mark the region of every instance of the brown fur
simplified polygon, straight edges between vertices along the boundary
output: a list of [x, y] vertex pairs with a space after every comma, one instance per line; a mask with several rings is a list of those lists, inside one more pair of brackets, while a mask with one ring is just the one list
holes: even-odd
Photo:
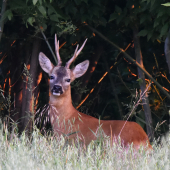
[[[134, 122], [117, 120], [100, 120], [100, 126], [99, 124], [99, 120], [91, 116], [82, 113], [77, 111], [72, 105], [70, 87], [69, 89], [65, 95], [65, 97], [54, 98], [53, 96], [50, 97], [51, 111], [50, 117], [53, 127], [55, 133], [62, 134], [62, 135], [73, 134], [68, 136], [70, 137], [68, 138], [75, 138], [77, 134], [81, 140], [82, 140], [84, 144], [88, 145], [92, 140], [96, 140], [97, 138], [97, 132], [99, 127], [101, 127], [104, 132], [107, 136], [112, 136], [112, 138], [115, 142], [118, 136], [120, 135], [121, 140], [122, 144], [126, 147], [127, 146], [133, 142], [134, 148], [138, 149], [141, 145], [146, 146], [148, 142], [148, 149], [151, 149], [152, 147], [149, 142], [148, 136], [147, 135], [140, 125]], [[71, 123], [72, 125], [72, 129], [69, 128]], [[58, 125], [58, 121], [59, 123], [61, 125]], [[96, 133], [96, 136], [93, 134]], [[52, 108], [55, 107], [55, 109]]]
[[106, 135], [111, 137], [112, 142], [117, 142], [119, 136], [123, 145], [127, 146], [133, 142], [133, 146], [138, 149], [140, 145], [147, 146], [146, 150], [147, 149], [151, 149], [152, 147], [149, 142], [148, 136], [147, 135], [140, 125], [134, 122], [127, 121], [113, 120], [108, 121], [104, 120], [99, 120], [93, 117], [79, 112], [74, 108], [72, 104], [70, 83], [76, 78], [80, 77], [86, 72], [89, 65], [89, 61], [87, 60], [77, 65], [72, 69], [70, 71], [69, 67], [71, 63], [76, 58], [83, 48], [87, 40], [87, 38], [79, 50], [78, 49], [78, 45], [75, 51], [74, 56], [67, 62], [65, 67], [61, 66], [61, 61], [59, 53], [59, 41], [57, 41], [57, 37], [55, 35], [56, 53], [58, 61], [58, 66], [54, 67], [50, 60], [42, 53], [39, 54], [39, 61], [42, 69], [52, 77], [50, 81], [50, 99], [49, 103], [51, 107], [50, 110], [50, 117], [54, 132], [56, 134], [67, 136], [70, 139], [74, 139], [78, 135], [80, 139], [84, 144], [88, 145], [92, 140], [96, 140], [98, 136], [101, 137], [102, 130]]

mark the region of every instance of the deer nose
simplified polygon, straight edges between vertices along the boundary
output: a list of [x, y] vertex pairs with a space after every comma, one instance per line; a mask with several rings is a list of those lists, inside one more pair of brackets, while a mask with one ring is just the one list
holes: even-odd
[[56, 92], [58, 94], [62, 94], [63, 93], [62, 86], [58, 85], [54, 85], [51, 92], [54, 94], [52, 95], [56, 95]]
[[53, 90], [60, 91], [62, 91], [62, 87], [58, 85], [54, 85]]

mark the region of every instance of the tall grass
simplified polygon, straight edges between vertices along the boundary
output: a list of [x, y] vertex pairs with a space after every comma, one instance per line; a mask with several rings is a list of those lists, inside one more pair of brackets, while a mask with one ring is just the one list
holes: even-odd
[[44, 137], [39, 134], [38, 130], [34, 130], [32, 136], [28, 138], [24, 133], [19, 137], [14, 136], [8, 141], [6, 137], [7, 133], [3, 133], [1, 128], [0, 133], [0, 169], [15, 170], [33, 170], [31, 169], [40, 170], [63, 170], [61, 169], [76, 170], [80, 169], [83, 170], [103, 170], [119, 170], [144, 169], [155, 169], [153, 170], [162, 169], [170, 169], [170, 141], [169, 134], [166, 138], [162, 139], [161, 145], [153, 145], [153, 151], [149, 152], [145, 152], [142, 148], [138, 151], [134, 151], [132, 148], [126, 149], [118, 145], [114, 145], [110, 148], [110, 143], [108, 139], [102, 142], [98, 142], [92, 141], [90, 145], [86, 149], [83, 147], [78, 147], [71, 145], [65, 146], [65, 142], [64, 138], [57, 139], [52, 136], [50, 137]]

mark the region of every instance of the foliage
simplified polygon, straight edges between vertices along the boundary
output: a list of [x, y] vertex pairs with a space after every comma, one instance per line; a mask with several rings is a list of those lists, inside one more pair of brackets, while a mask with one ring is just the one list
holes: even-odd
[[[53, 50], [54, 48], [54, 33], [61, 35], [59, 39], [60, 44], [66, 43], [59, 51], [64, 64], [68, 60], [74, 51], [77, 43], [82, 43], [86, 37], [88, 39], [87, 44], [74, 64], [86, 59], [93, 60], [94, 49], [102, 45], [104, 50], [101, 57], [98, 62], [95, 70], [87, 86], [88, 92], [82, 97], [84, 98], [91, 90], [95, 86], [94, 90], [86, 101], [82, 106], [85, 112], [97, 117], [101, 116], [105, 119], [119, 119], [119, 109], [115, 100], [110, 81], [107, 75], [98, 85], [97, 83], [106, 71], [102, 57], [106, 58], [109, 66], [115, 65], [110, 72], [116, 88], [116, 92], [123, 108], [124, 118], [130, 113], [134, 103], [135, 98], [140, 92], [139, 85], [140, 81], [137, 77], [137, 71], [136, 66], [126, 59], [118, 50], [113, 48], [102, 39], [89, 30], [86, 25], [87, 24], [95, 28], [101, 33], [107, 37], [110, 41], [114, 42], [124, 50], [130, 44], [127, 50], [128, 54], [135, 58], [133, 45], [132, 27], [136, 24], [139, 28], [139, 36], [141, 36], [141, 46], [145, 69], [161, 84], [168, 89], [169, 85], [167, 65], [164, 56], [164, 40], [168, 32], [169, 26], [169, 8], [162, 5], [166, 3], [166, 0], [156, 0], [158, 1], [146, 0], [113, 1], [105, 0], [60, 0], [56, 1], [52, 0], [19, 0], [15, 1], [8, 1], [7, 5], [7, 9], [3, 18], [5, 22], [4, 32], [2, 41], [1, 48], [0, 59], [7, 53], [7, 59], [6, 57], [1, 65], [0, 75], [1, 74], [0, 84], [3, 87], [6, 78], [13, 77], [13, 73], [7, 74], [13, 64], [13, 58], [18, 57], [21, 61], [17, 68], [23, 68], [23, 63], [27, 63], [28, 58], [31, 54], [31, 46], [34, 38], [41, 29], [45, 34]], [[149, 90], [149, 94], [150, 105], [153, 115], [154, 128], [157, 127], [156, 136], [164, 134], [168, 129], [168, 115], [166, 103], [168, 103], [166, 98], [153, 83]], [[42, 106], [48, 102], [45, 96], [48, 96], [46, 76], [44, 74], [40, 86], [40, 94], [38, 107]], [[136, 121], [145, 128], [145, 121], [143, 117], [142, 105], [136, 109], [133, 115], [129, 120]], [[50, 59], [51, 55], [46, 43], [42, 41], [41, 49]], [[77, 90], [80, 83], [75, 83], [74, 90]], [[6, 84], [5, 95], [8, 96], [8, 88]], [[15, 39], [16, 41], [12, 47], [11, 45]], [[12, 94], [12, 104], [14, 99]], [[21, 73], [17, 75], [22, 75], [22, 71]], [[79, 90], [83, 92], [85, 90]]]
[[28, 24], [34, 27], [38, 32], [39, 28], [45, 31], [49, 25], [51, 28], [51, 34], [54, 34], [55, 32], [62, 31], [62, 33], [70, 32], [74, 32], [75, 28], [72, 24], [71, 21], [67, 22], [68, 19], [69, 21], [69, 17], [63, 14], [61, 10], [54, 5], [55, 4], [51, 1], [48, 3], [45, 2], [47, 1], [37, 0], [27, 0], [26, 3], [22, 0], [18, 0], [20, 1], [9, 1], [8, 6], [9, 4], [9, 9], [7, 10], [6, 11], [3, 17], [3, 19], [9, 18], [7, 19], [11, 20], [16, 18], [14, 17], [21, 17], [22, 15], [22, 19], [23, 23], [25, 23], [27, 28], [28, 28]]
[[161, 4], [165, 6], [170, 6], [170, 3], [164, 3], [166, 4]]
[[122, 8], [116, 5], [115, 8], [114, 12], [110, 16], [109, 22], [114, 21], [115, 19], [116, 23], [120, 25], [120, 23], [126, 26], [127, 27], [128, 26], [133, 27], [134, 23], [135, 24], [139, 25], [141, 29], [138, 35], [141, 36], [147, 36], [147, 40], [164, 39], [168, 33], [169, 23], [168, 21], [170, 16], [169, 13], [169, 9], [162, 6], [161, 3], [166, 2], [166, 0], [162, 1], [163, 0], [153, 1], [147, 0], [143, 0], [141, 1], [129, 1], [127, 2], [125, 7]]

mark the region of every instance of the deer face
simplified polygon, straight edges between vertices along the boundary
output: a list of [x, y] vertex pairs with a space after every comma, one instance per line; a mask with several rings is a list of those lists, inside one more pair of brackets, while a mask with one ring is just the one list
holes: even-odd
[[[39, 62], [42, 69], [47, 73], [48, 73], [50, 80], [50, 93], [55, 96], [59, 96], [62, 95], [69, 89], [70, 83], [74, 81], [75, 79], [76, 78], [81, 77], [87, 70], [89, 65], [89, 61], [87, 60], [77, 65], [72, 69], [69, 69], [69, 67], [74, 60], [80, 52], [81, 49], [82, 51], [82, 46], [77, 52], [78, 47], [78, 45], [76, 49], [73, 57], [67, 62], [65, 67], [60, 65], [62, 64], [59, 54], [59, 41], [56, 40], [57, 37], [55, 35], [55, 40], [56, 52], [58, 61], [58, 65], [56, 66], [54, 66], [48, 58], [41, 52], [40, 51], [39, 58]], [[82, 45], [84, 48], [85, 43], [84, 41], [84, 44]]]
[[56, 95], [58, 96], [62, 94], [67, 90], [70, 85], [71, 79], [70, 70], [65, 68], [66, 67], [62, 67], [63, 66], [59, 67], [55, 67], [52, 72], [50, 76], [50, 88], [51, 94]]

